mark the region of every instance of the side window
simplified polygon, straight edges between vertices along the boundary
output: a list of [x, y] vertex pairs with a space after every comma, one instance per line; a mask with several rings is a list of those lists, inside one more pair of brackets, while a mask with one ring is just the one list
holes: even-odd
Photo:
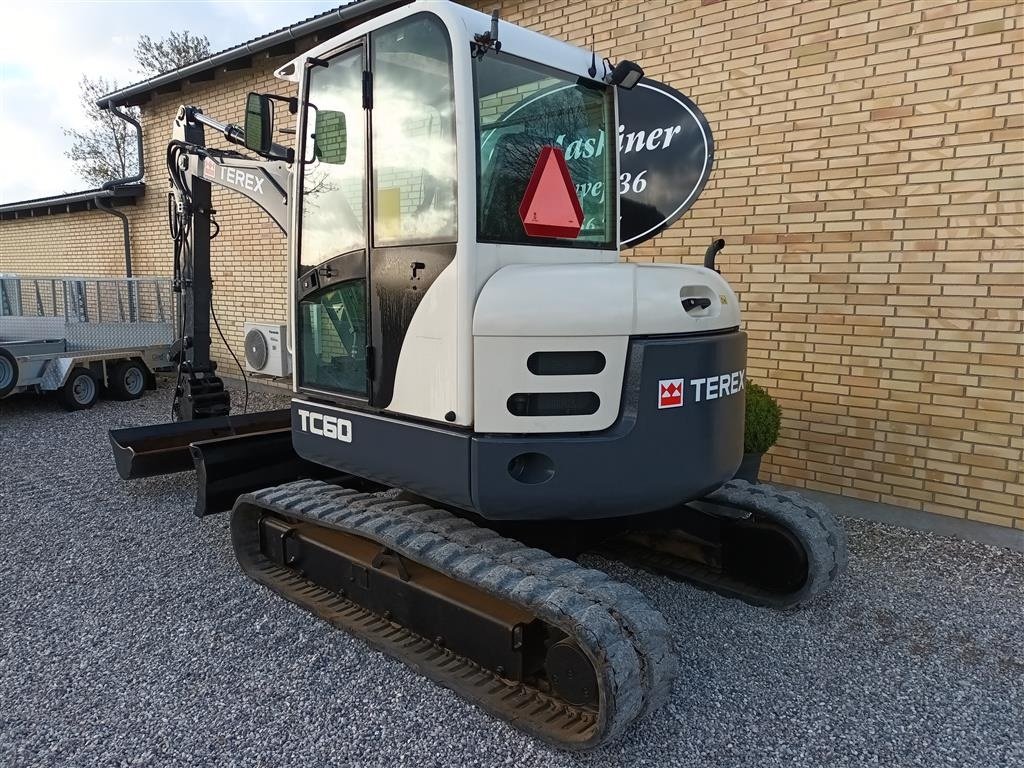
[[300, 360], [300, 383], [304, 386], [335, 390], [357, 395], [365, 395], [367, 391], [365, 350], [367, 345], [366, 312], [366, 280], [358, 279], [345, 282], [301, 300], [299, 308]]
[[310, 71], [309, 101], [311, 106], [307, 118], [307, 157], [310, 161], [303, 169], [302, 223], [300, 246], [300, 272], [320, 265], [338, 255], [364, 248], [366, 244], [363, 214], [365, 191], [365, 122], [362, 104], [362, 49], [331, 58], [328, 67], [315, 67]]
[[446, 30], [439, 20], [429, 15], [414, 16], [372, 34], [373, 107], [372, 121], [374, 244], [380, 246], [426, 242], [440, 242], [456, 240], [456, 165], [453, 91], [450, 44]]

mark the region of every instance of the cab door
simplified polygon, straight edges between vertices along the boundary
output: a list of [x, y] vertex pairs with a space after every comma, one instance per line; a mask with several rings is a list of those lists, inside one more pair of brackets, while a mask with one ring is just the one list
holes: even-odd
[[[443, 23], [431, 13], [419, 13], [371, 32], [367, 40], [326, 59], [315, 59], [308, 67], [306, 147], [303, 166], [298, 278], [298, 389], [326, 393], [343, 400], [358, 400], [376, 409], [387, 409], [393, 398], [399, 360], [414, 313], [437, 278], [455, 259], [457, 191], [455, 124], [451, 42]], [[432, 336], [454, 335], [456, 328], [428, 328]]]
[[[371, 140], [372, 175], [371, 180], [372, 241], [370, 251], [370, 288], [371, 324], [374, 349], [370, 404], [399, 412], [392, 405], [402, 349], [425, 341], [407, 335], [414, 315], [436, 280], [456, 257], [457, 215], [455, 109], [451, 44], [445, 25], [432, 13], [422, 12], [374, 31], [369, 36], [372, 79]], [[455, 371], [433, 372], [420, 368], [413, 372], [425, 389], [440, 376], [455, 377]], [[455, 335], [457, 328], [430, 325], [425, 332], [436, 339]], [[429, 357], [420, 349], [417, 358]], [[439, 421], [444, 413], [433, 414]]]
[[308, 105], [305, 115], [301, 192], [301, 223], [299, 235], [296, 295], [297, 305], [297, 382], [300, 390], [324, 393], [358, 401], [369, 402], [372, 341], [369, 335], [368, 298], [368, 251], [369, 213], [367, 201], [367, 139], [366, 66], [364, 46], [358, 43], [329, 58], [307, 64], [305, 101]]

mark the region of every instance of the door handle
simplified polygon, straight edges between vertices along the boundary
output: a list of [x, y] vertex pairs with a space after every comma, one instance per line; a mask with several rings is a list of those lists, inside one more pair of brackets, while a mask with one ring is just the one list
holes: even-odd
[[686, 297], [681, 300], [683, 311], [690, 312], [698, 308], [705, 310], [711, 307], [711, 300], [705, 297]]

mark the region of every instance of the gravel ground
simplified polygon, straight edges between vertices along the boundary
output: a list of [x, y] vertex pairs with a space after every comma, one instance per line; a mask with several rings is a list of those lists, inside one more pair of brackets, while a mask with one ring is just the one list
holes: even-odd
[[[0, 403], [0, 613], [0, 764], [7, 766], [247, 765], [486, 766], [1001, 766], [1024, 765], [1024, 652], [1021, 645], [1024, 556], [1009, 551], [850, 519], [851, 567], [834, 592], [799, 613], [771, 613], [609, 563], [592, 562], [644, 591], [676, 629], [684, 674], [669, 705], [612, 748], [582, 756], [551, 751], [249, 581], [239, 572], [230, 550], [226, 516], [194, 519], [192, 482], [185, 475], [125, 483], [116, 476], [107, 448], [106, 429], [165, 421], [169, 393], [164, 389], [131, 404], [102, 402], [89, 412], [65, 413], [51, 399], [20, 395]], [[253, 408], [271, 407], [273, 398], [254, 394]]]

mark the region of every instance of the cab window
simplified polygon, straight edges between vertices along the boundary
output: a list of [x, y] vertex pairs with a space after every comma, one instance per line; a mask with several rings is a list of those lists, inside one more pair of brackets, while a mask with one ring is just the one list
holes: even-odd
[[419, 14], [375, 32], [371, 36], [373, 87], [372, 133], [374, 241], [375, 246], [452, 241], [456, 240], [456, 163], [453, 90], [450, 46], [447, 32], [440, 20], [428, 14]]
[[306, 148], [307, 160], [303, 168], [302, 219], [300, 246], [300, 273], [320, 265], [333, 257], [365, 248], [364, 204], [366, 183], [365, 166], [365, 120], [362, 100], [363, 52], [359, 49], [332, 58], [328, 67], [313, 67], [310, 71]]
[[365, 396], [367, 389], [365, 350], [367, 346], [366, 311], [366, 280], [358, 279], [338, 284], [302, 301], [299, 308], [299, 325], [301, 357], [300, 382], [305, 386], [337, 391], [357, 396]]
[[[474, 63], [476, 95], [478, 186], [478, 240], [516, 244], [543, 244], [572, 247], [615, 248], [617, 239], [615, 170], [616, 146], [613, 139], [614, 105], [611, 87], [503, 53], [484, 57]], [[518, 211], [542, 151], [545, 146], [561, 148], [584, 215], [581, 232], [574, 238], [539, 238], [527, 236]]]

